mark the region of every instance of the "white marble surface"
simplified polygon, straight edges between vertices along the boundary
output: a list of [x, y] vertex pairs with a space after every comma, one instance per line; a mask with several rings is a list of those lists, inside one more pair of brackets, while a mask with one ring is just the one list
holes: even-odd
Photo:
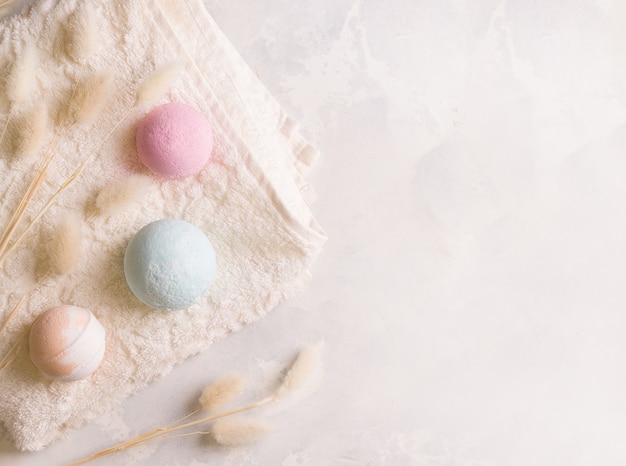
[[216, 344], [210, 351], [186, 362], [160, 382], [124, 403], [120, 408], [39, 454], [16, 453], [5, 438], [0, 440], [0, 465], [52, 465], [75, 459], [131, 435], [164, 424], [188, 412], [206, 381], [234, 370], [249, 375], [251, 390], [270, 380], [300, 345], [324, 339], [326, 368], [322, 386], [314, 396], [284, 411], [267, 413], [275, 429], [264, 441], [245, 449], [224, 451], [195, 436], [154, 444], [112, 456], [94, 464], [163, 465], [606, 465], [626, 464], [626, 339], [626, 4], [620, 0], [387, 0], [327, 0], [296, 2], [277, 0], [206, 0], [208, 10], [264, 82], [322, 150], [322, 158], [310, 177], [319, 195], [313, 210], [330, 237], [306, 290], [263, 320]]

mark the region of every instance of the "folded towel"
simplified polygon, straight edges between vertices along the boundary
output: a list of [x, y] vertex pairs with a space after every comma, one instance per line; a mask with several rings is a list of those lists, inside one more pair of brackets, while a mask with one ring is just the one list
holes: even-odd
[[[183, 69], [159, 104], [177, 100], [203, 111], [215, 131], [215, 148], [209, 165], [197, 176], [177, 181], [155, 179], [149, 196], [133, 207], [109, 218], [92, 214], [95, 196], [101, 189], [134, 173], [149, 174], [137, 159], [134, 140], [137, 123], [147, 109], [135, 109], [99, 151], [79, 180], [63, 193], [19, 249], [12, 253], [0, 269], [0, 323], [4, 320], [17, 301], [27, 293], [26, 303], [0, 337], [0, 359], [20, 337], [23, 342], [15, 361], [0, 374], [0, 418], [19, 450], [38, 450], [109, 409], [170, 370], [173, 365], [208, 347], [214, 340], [263, 316], [267, 311], [295, 293], [309, 275], [309, 268], [326, 239], [307, 205], [310, 190], [303, 177], [318, 152], [302, 138], [294, 122], [289, 119], [215, 25], [200, 0], [126, 0], [122, 2], [92, 0], [97, 17], [98, 47], [83, 66], [58, 56], [54, 51], [64, 23], [81, 2], [77, 0], [43, 0], [23, 13], [0, 23], [0, 67], [4, 68], [33, 41], [42, 53], [32, 103], [54, 100], [72, 88], [75, 79], [105, 70], [113, 72], [116, 92], [100, 118], [90, 128], [72, 130], [59, 144], [47, 179], [27, 211], [27, 219], [34, 214], [131, 106], [140, 81], [162, 63], [179, 60]], [[123, 275], [123, 256], [126, 244], [136, 231], [151, 221], [166, 217], [183, 219], [200, 227], [212, 241], [217, 254], [218, 274], [207, 295], [187, 310], [171, 312], [154, 311], [141, 304], [130, 292]], [[63, 303], [91, 309], [107, 331], [107, 350], [100, 368], [87, 379], [70, 383], [46, 380], [30, 362], [25, 332], [41, 310]], [[75, 271], [63, 277], [37, 279], [41, 240], [68, 211], [82, 218], [82, 259]], [[29, 182], [37, 162], [19, 164], [10, 157], [7, 140], [2, 145], [0, 192], [5, 203], [0, 219], [2, 229]], [[0, 124], [4, 124], [10, 105], [0, 90]]]

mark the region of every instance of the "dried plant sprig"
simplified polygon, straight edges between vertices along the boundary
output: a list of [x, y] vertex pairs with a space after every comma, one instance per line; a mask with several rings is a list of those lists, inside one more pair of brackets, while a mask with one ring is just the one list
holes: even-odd
[[[57, 145], [59, 141], [60, 133], [60, 127], [57, 127], [51, 142], [35, 173], [35, 174], [13, 214], [0, 238], [0, 263], [3, 262], [8, 253], [7, 249], [12, 237], [24, 214], [28, 205], [32, 200], [40, 187], [46, 179], [48, 175], [48, 168], [52, 162]], [[77, 83], [69, 100], [72, 100], [78, 87]]]
[[275, 397], [268, 397], [254, 403], [235, 409], [229, 411], [171, 427], [159, 427], [114, 446], [95, 453], [81, 460], [66, 464], [65, 466], [76, 466], [84, 464], [107, 455], [131, 448], [135, 446], [142, 445], [148, 441], [164, 435], [197, 425], [204, 424], [229, 416], [261, 407], [266, 404], [275, 401]]
[[36, 85], [37, 70], [39, 62], [39, 55], [38, 50], [32, 41], [28, 41], [24, 46], [20, 55], [15, 61], [8, 74], [5, 84], [5, 91], [8, 98], [12, 105], [20, 103], [29, 98], [34, 90]]
[[46, 141], [46, 139], [50, 133], [50, 121], [47, 108], [44, 101], [44, 105], [38, 105], [31, 108], [26, 112], [16, 116], [13, 123], [12, 138], [13, 153], [18, 157], [30, 156], [40, 151]]
[[180, 62], [174, 61], [160, 66], [146, 78], [142, 82], [137, 91], [134, 106], [148, 106], [157, 102], [170, 87], [182, 68]]
[[18, 354], [21, 347], [21, 339], [16, 342], [6, 355], [0, 361], [0, 373], [7, 367], [16, 359]]
[[98, 26], [96, 20], [96, 16], [91, 2], [84, 2], [77, 10], [70, 15], [66, 23], [61, 38], [63, 50], [68, 57], [73, 60], [81, 63], [89, 57], [96, 49], [98, 37], [97, 36]]
[[[95, 453], [81, 460], [70, 463], [64, 466], [78, 466], [107, 455], [134, 447], [155, 440], [165, 440], [176, 437], [168, 434], [226, 418], [237, 414], [256, 409], [280, 399], [279, 390], [273, 394], [253, 403], [196, 420], [177, 424], [170, 427], [159, 427], [114, 446]], [[214, 430], [218, 423], [213, 424], [211, 434], [218, 442], [224, 445], [241, 445], [245, 441], [249, 442], [258, 439], [263, 433], [267, 432], [267, 426], [258, 421], [240, 419], [231, 423], [221, 424]], [[313, 372], [313, 368], [320, 368], [322, 363], [318, 359], [322, 346], [318, 344], [311, 353], [311, 348], [305, 348], [289, 369], [285, 378], [291, 377], [292, 381], [287, 383], [283, 380], [280, 387], [287, 386], [289, 390], [300, 390]], [[201, 435], [206, 432], [196, 432]]]
[[[3, 370], [15, 360], [20, 350], [24, 343], [24, 337], [26, 337], [30, 330], [30, 328], [28, 328], [20, 334], [12, 346], [5, 355], [0, 361], [0, 373]], [[25, 300], [25, 296], [20, 300], [23, 304], [23, 300]]]
[[0, 144], [2, 143], [4, 139], [8, 129], [11, 119], [12, 114], [12, 110], [11, 110], [6, 118], [1, 132], [0, 133]]
[[112, 93], [112, 78], [110, 74], [106, 73], [93, 75], [78, 82], [67, 106], [64, 106], [59, 116], [59, 124], [65, 124], [71, 126], [76, 124], [81, 125], [89, 125], [98, 117]]
[[[7, 255], [15, 249], [21, 242], [32, 228], [41, 218], [54, 203], [59, 196], [74, 182], [78, 179], [85, 169], [90, 161], [95, 155], [101, 146], [123, 121], [126, 116], [124, 116], [109, 132], [100, 142], [98, 145], [66, 180], [48, 200], [35, 216], [31, 220], [27, 226], [13, 243], [10, 248], [6, 248], [5, 240], [0, 242], [0, 264], [3, 262]], [[130, 114], [129, 110], [126, 115]]]
[[[23, 215], [23, 211], [18, 214], [15, 226], [6, 230], [0, 241], [0, 263], [2, 263], [8, 254], [18, 246], [30, 230], [36, 223], [54, 203], [58, 197], [78, 179], [101, 147], [115, 131], [128, 117], [136, 106], [148, 104], [154, 99], [158, 100], [163, 93], [167, 91], [178, 71], [180, 65], [176, 62], [160, 67], [144, 79], [137, 92], [134, 105], [125, 112], [117, 122], [76, 169], [57, 190], [32, 219], [20, 236], [14, 242], [8, 250], [7, 247], [15, 228]], [[40, 186], [46, 176], [45, 171], [53, 157], [52, 152], [44, 160], [35, 178], [41, 178]], [[29, 189], [23, 200], [28, 204], [32, 198], [31, 190]]]
[[291, 393], [302, 391], [310, 385], [315, 379], [321, 375], [322, 365], [322, 359], [321, 355], [324, 345], [322, 341], [316, 344], [303, 349], [299, 354], [284, 378], [276, 393], [277, 399]]
[[18, 225], [29, 203], [47, 176], [47, 168], [52, 159], [51, 156], [43, 160], [41, 166], [33, 179], [29, 185], [25, 194], [18, 205], [17, 209], [14, 212], [5, 230], [0, 238], [0, 257], [4, 257], [6, 251], [11, 237]]
[[[97, 25], [95, 13], [90, 2], [83, 2], [68, 19], [62, 31], [60, 40], [66, 53], [72, 58], [81, 62], [81, 69], [86, 57], [93, 52], [97, 44]], [[24, 48], [21, 55], [14, 65], [8, 76], [6, 86], [9, 100], [14, 103], [26, 97], [35, 82], [36, 68], [38, 61], [36, 49], [32, 43], [28, 43]], [[88, 123], [98, 113], [107, 90], [106, 81], [102, 81], [83, 86], [79, 89], [79, 82], [75, 86], [70, 99], [71, 104], [67, 113], [73, 121], [69, 123], [69, 127], [74, 123]], [[42, 173], [50, 162], [47, 161], [36, 174], [35, 179], [46, 175]], [[0, 139], [1, 143], [10, 117], [10, 114]], [[0, 256], [6, 247], [6, 243], [0, 250]], [[55, 135], [55, 141], [58, 135], [58, 129]], [[48, 155], [50, 160], [53, 155]], [[50, 154], [55, 151], [50, 150]]]
[[22, 307], [28, 296], [28, 295], [25, 294], [16, 304], [9, 315], [8, 316], [0, 329], [0, 334], [6, 329], [13, 318], [17, 312]]
[[206, 386], [203, 391], [199, 399], [199, 403], [205, 411], [214, 412], [222, 408], [235, 398], [241, 391], [242, 385], [242, 378], [238, 375], [227, 375]]
[[11, 105], [9, 113], [5, 121], [0, 137], [0, 144], [3, 141], [10, 123], [16, 105], [21, 103], [29, 97], [35, 88], [36, 82], [36, 74], [38, 62], [38, 52], [36, 47], [31, 41], [25, 44], [20, 56], [16, 58], [5, 79], [5, 91], [8, 99]]
[[[67, 120], [66, 125], [71, 128], [75, 124], [85, 124], [94, 119], [101, 110], [111, 92], [110, 75], [103, 74], [90, 77], [84, 82], [77, 82], [74, 88], [68, 104], [63, 113]], [[47, 176], [47, 170], [54, 157], [55, 144], [60, 136], [60, 131], [58, 127], [50, 147], [47, 153], [42, 160], [31, 182], [5, 230], [0, 238], [0, 263], [16, 245], [7, 251], [8, 245], [28, 205]], [[25, 232], [20, 236], [20, 240], [35, 222], [31, 221]], [[46, 209], [50, 207], [48, 203]]]
[[69, 273], [75, 268], [79, 261], [81, 252], [81, 223], [77, 216], [72, 214], [66, 214], [62, 218], [53, 233], [44, 239], [44, 245], [48, 258], [48, 265], [52, 273], [64, 275]]
[[246, 418], [234, 417], [236, 418], [225, 418], [217, 421], [212, 427], [210, 431], [211, 435], [218, 444], [231, 447], [244, 446], [258, 441], [268, 433], [270, 429], [267, 423], [259, 420]]
[[[0, 361], [0, 372], [6, 368], [16, 358], [20, 348], [20, 343], [22, 339], [23, 334], [14, 344], [4, 357]], [[18, 301], [8, 316], [5, 320], [0, 330], [0, 335], [6, 329], [16, 314], [23, 305], [27, 299], [28, 295], [23, 295]]]
[[[10, 138], [14, 157], [24, 162], [40, 151], [47, 141], [51, 131], [48, 111], [45, 99], [37, 105], [34, 105], [25, 111], [18, 113], [11, 124]], [[7, 186], [12, 186], [16, 179], [22, 178], [23, 174], [18, 171], [11, 173], [11, 179], [7, 181]], [[2, 207], [3, 210], [10, 196], [6, 195]]]
[[149, 190], [154, 185], [153, 181], [150, 177], [143, 175], [131, 175], [131, 176], [113, 183], [102, 189], [98, 194], [95, 201], [96, 208], [101, 215], [108, 217], [117, 214], [125, 210], [129, 207], [140, 202], [147, 197]]

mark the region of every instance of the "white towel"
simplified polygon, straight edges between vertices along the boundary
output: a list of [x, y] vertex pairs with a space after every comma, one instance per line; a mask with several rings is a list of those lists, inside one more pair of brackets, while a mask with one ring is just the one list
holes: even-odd
[[[178, 58], [184, 69], [160, 102], [181, 101], [202, 110], [217, 133], [212, 162], [197, 176], [180, 181], [155, 180], [151, 194], [142, 203], [108, 219], [90, 215], [95, 196], [104, 186], [135, 173], [148, 173], [138, 160], [134, 144], [135, 127], [145, 111], [137, 109], [103, 146], [78, 182], [63, 194], [20, 249], [14, 252], [0, 269], [0, 323], [25, 292], [29, 299], [0, 338], [0, 359], [44, 309], [61, 303], [90, 308], [107, 330], [107, 349], [103, 363], [90, 378], [70, 383], [46, 380], [30, 362], [26, 337], [16, 360], [0, 374], [0, 417], [19, 450], [39, 450], [71, 430], [101, 414], [167, 372], [177, 363], [209, 346], [214, 340], [255, 320], [295, 292], [309, 275], [309, 268], [326, 239], [306, 204], [309, 188], [302, 178], [317, 154], [217, 28], [199, 0], [127, 0], [120, 2], [93, 0], [98, 26], [98, 48], [83, 68], [52, 53], [59, 29], [80, 2], [73, 0], [44, 0], [20, 15], [0, 23], [0, 69], [5, 69], [28, 42], [35, 41], [42, 54], [37, 91], [31, 101], [38, 103], [45, 97], [55, 98], [72, 87], [75, 78], [104, 70], [113, 71], [117, 93], [96, 123], [88, 129], [75, 129], [61, 141], [47, 180], [25, 215], [31, 217], [132, 104], [139, 82], [159, 65]], [[184, 219], [199, 226], [212, 240], [218, 259], [218, 275], [207, 296], [186, 310], [170, 312], [153, 311], [140, 303], [129, 290], [123, 276], [123, 250], [134, 233], [148, 222], [165, 217]], [[35, 285], [40, 238], [68, 211], [83, 218], [83, 256], [76, 271], [58, 279], [46, 279]], [[6, 203], [0, 218], [2, 229], [35, 170], [12, 161], [6, 141], [2, 146], [0, 192]], [[0, 124], [4, 123], [9, 107], [4, 92], [0, 92]], [[10, 179], [16, 179], [13, 191], [8, 188]]]

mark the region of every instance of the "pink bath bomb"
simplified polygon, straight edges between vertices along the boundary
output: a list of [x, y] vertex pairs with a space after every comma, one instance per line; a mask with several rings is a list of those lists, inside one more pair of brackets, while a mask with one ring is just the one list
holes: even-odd
[[184, 178], [198, 173], [207, 163], [211, 155], [214, 140], [211, 126], [205, 117], [199, 110], [181, 103], [168, 103], [155, 108], [146, 115], [140, 122], [136, 137], [136, 143], [139, 156], [143, 163], [154, 173], [167, 178], [175, 179]]

